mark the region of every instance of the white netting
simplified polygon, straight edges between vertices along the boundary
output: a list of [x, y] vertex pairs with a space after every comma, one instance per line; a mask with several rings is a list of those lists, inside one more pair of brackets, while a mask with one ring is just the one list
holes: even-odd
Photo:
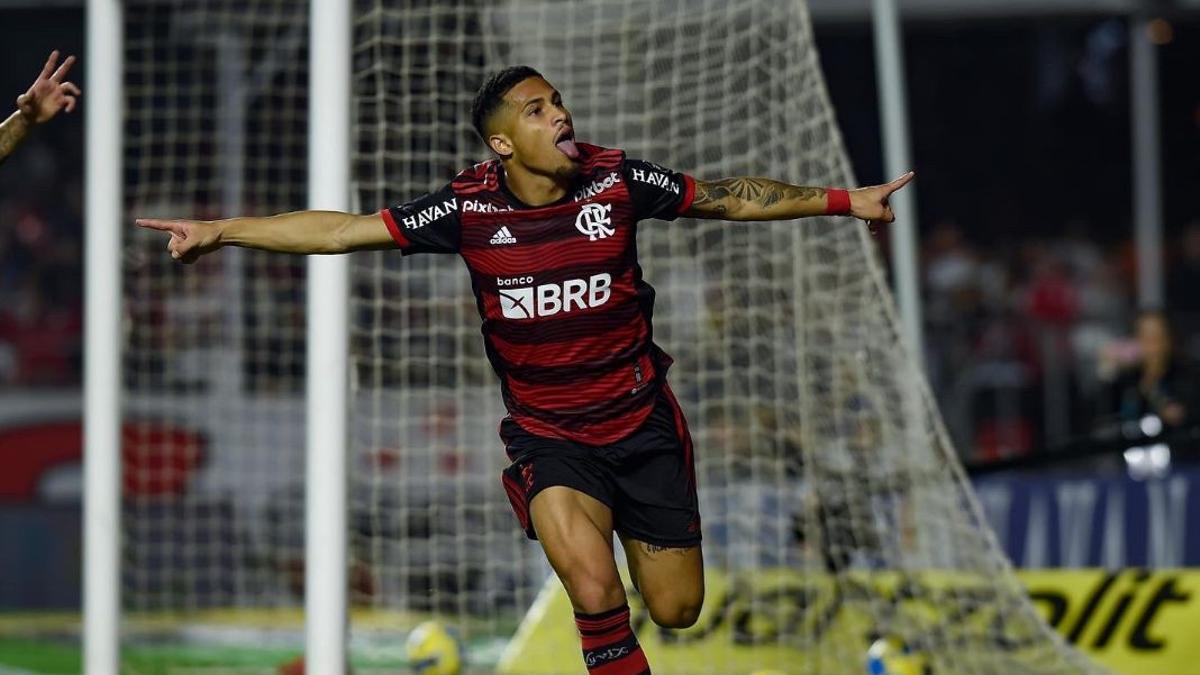
[[[787, 663], [788, 672], [862, 673], [871, 633], [901, 637], [940, 673], [1079, 672], [1087, 668], [1038, 620], [985, 526], [925, 387], [900, 346], [889, 295], [862, 224], [845, 220], [740, 225], [712, 222], [645, 223], [638, 238], [647, 278], [658, 290], [655, 338], [678, 360], [670, 376], [691, 422], [698, 458], [708, 566], [736, 578], [783, 566], [821, 583], [837, 605], [830, 629], [799, 620], [772, 640], [810, 655], [806, 662]], [[563, 93], [581, 138], [709, 179], [733, 175], [765, 175], [804, 184], [846, 184], [853, 181], [823, 84], [804, 4], [757, 0], [474, 2], [407, 3], [376, 1], [356, 21], [357, 178], [364, 207], [400, 202], [444, 184], [456, 171], [487, 156], [466, 115], [472, 95], [487, 73], [520, 62], [540, 69]], [[355, 367], [359, 417], [356, 455], [380, 460], [360, 463], [353, 490], [368, 514], [355, 539], [353, 555], [372, 582], [361, 600], [392, 609], [434, 610], [473, 637], [507, 633], [528, 608], [546, 572], [535, 546], [522, 540], [497, 477], [505, 461], [494, 427], [503, 410], [480, 344], [477, 315], [465, 270], [457, 258], [379, 253], [355, 259]], [[578, 655], [569, 651], [552, 657], [566, 673], [580, 670]], [[733, 667], [718, 656], [703, 672], [726, 673]], [[654, 663], [655, 672], [699, 672], [664, 663]], [[768, 616], [796, 610], [764, 607]]]
[[[767, 646], [796, 648], [804, 660], [761, 662], [791, 672], [862, 673], [869, 633], [898, 636], [930, 659], [935, 673], [1079, 672], [1085, 669], [1036, 618], [985, 527], [927, 392], [900, 347], [889, 297], [863, 227], [847, 220], [742, 225], [685, 221], [644, 224], [639, 241], [647, 279], [658, 289], [657, 340], [677, 361], [671, 376], [696, 440], [708, 566], [736, 582], [772, 568], [789, 569], [822, 597], [757, 608], [786, 629], [768, 635]], [[469, 123], [469, 101], [485, 75], [505, 65], [528, 62], [558, 86], [575, 116], [579, 137], [706, 178], [752, 174], [817, 185], [851, 183], [802, 4], [766, 0], [572, 1], [528, 2], [357, 0], [354, 45], [354, 175], [364, 212], [443, 185], [456, 171], [487, 156]], [[172, 630], [238, 622], [269, 630], [284, 624], [272, 610], [302, 606], [304, 277], [302, 259], [228, 249], [185, 270], [169, 262], [162, 237], [130, 230], [125, 270], [128, 460], [122, 577], [127, 610], [175, 614]], [[488, 640], [505, 641], [528, 612], [548, 570], [537, 547], [522, 538], [498, 480], [505, 457], [494, 427], [504, 411], [483, 352], [467, 274], [457, 258], [376, 253], [355, 256], [352, 305], [351, 596], [355, 606], [385, 610], [382, 636], [393, 644], [411, 622], [433, 613], [458, 626], [484, 662]], [[306, 205], [307, 3], [300, 0], [131, 0], [126, 3], [127, 174], [130, 215], [207, 216], [283, 212]], [[732, 672], [720, 651], [702, 670], [655, 662], [655, 672]], [[542, 657], [568, 673], [581, 668], [574, 646]], [[265, 632], [191, 630], [204, 639]]]
[[122, 575], [124, 604], [129, 616], [171, 614], [220, 623], [234, 619], [268, 627], [273, 621], [246, 611], [303, 606], [303, 484], [304, 450], [305, 260], [245, 250], [228, 250], [185, 268], [169, 260], [161, 233], [135, 230], [134, 216], [211, 218], [302, 209], [307, 202], [307, 3], [302, 0], [128, 1], [125, 5], [126, 178], [128, 225], [125, 252], [125, 470]]

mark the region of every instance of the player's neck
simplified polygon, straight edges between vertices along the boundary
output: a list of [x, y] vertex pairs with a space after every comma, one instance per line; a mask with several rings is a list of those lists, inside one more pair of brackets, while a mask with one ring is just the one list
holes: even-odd
[[533, 207], [544, 206], [559, 201], [569, 192], [569, 182], [560, 178], [533, 173], [514, 162], [508, 162], [503, 167], [505, 184], [510, 193], [526, 205]]

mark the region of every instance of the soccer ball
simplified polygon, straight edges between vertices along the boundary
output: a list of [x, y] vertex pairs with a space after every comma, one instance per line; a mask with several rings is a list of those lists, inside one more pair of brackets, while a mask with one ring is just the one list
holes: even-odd
[[925, 659], [919, 654], [911, 652], [901, 640], [894, 638], [880, 638], [870, 645], [867, 654], [867, 675], [925, 675], [927, 671]]
[[460, 675], [465, 658], [463, 646], [454, 631], [435, 621], [428, 621], [419, 625], [409, 634], [406, 644], [406, 651], [410, 666], [414, 672], [420, 675]]

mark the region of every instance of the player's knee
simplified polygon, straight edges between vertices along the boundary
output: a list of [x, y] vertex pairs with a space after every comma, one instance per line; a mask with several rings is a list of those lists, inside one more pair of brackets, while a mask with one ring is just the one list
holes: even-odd
[[698, 620], [703, 604], [703, 596], [688, 598], [673, 599], [668, 602], [646, 603], [650, 616], [654, 623], [664, 628], [675, 629], [683, 629], [693, 626]]
[[625, 602], [624, 590], [618, 577], [609, 578], [605, 575], [580, 571], [561, 578], [565, 587], [576, 608], [586, 613], [599, 613], [619, 606]]

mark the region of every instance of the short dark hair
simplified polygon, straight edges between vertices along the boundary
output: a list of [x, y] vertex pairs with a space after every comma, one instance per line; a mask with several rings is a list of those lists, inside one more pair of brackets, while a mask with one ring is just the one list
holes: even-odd
[[474, 98], [471, 111], [473, 125], [480, 137], [486, 144], [487, 136], [485, 129], [485, 124], [502, 103], [504, 95], [516, 85], [527, 78], [543, 76], [532, 67], [524, 65], [517, 65], [508, 67], [492, 75], [481, 85]]

